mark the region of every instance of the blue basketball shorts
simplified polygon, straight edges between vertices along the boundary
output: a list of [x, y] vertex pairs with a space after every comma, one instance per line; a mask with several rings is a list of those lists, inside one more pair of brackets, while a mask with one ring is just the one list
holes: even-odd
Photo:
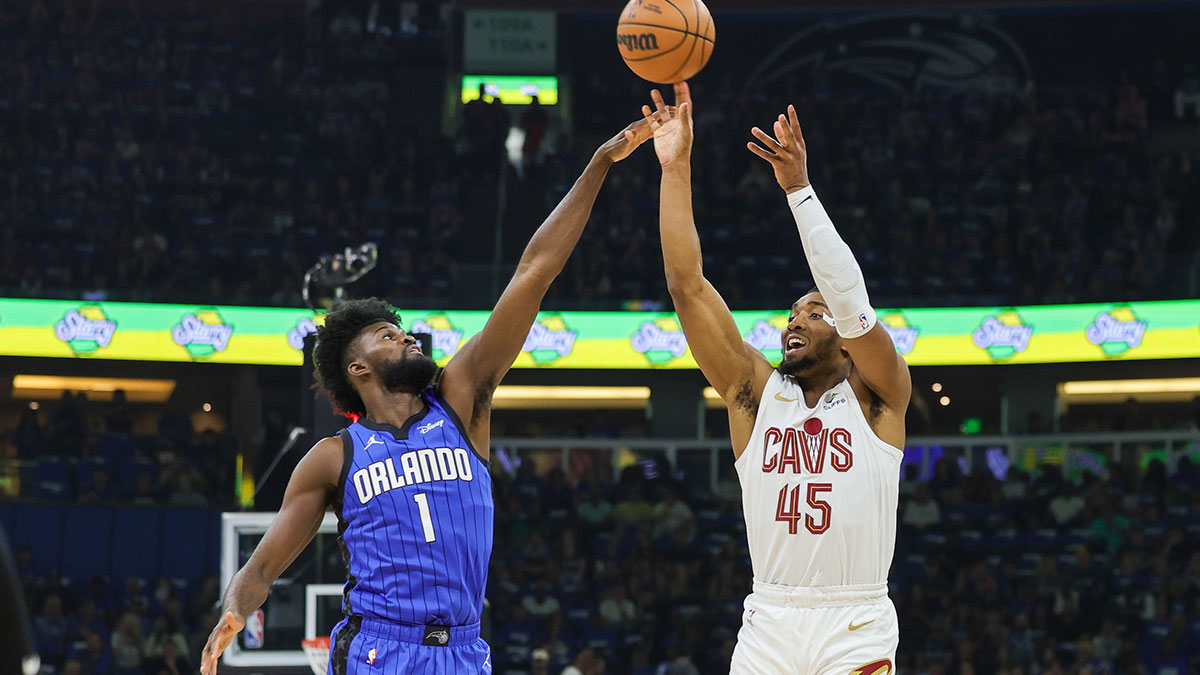
[[492, 671], [490, 647], [480, 636], [479, 624], [452, 627], [407, 625], [356, 617], [343, 618], [332, 631], [328, 675], [430, 675], [473, 674], [490, 675]]

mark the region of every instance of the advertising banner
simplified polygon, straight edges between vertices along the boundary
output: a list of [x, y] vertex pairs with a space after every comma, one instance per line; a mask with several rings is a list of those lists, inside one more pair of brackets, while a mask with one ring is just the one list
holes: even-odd
[[[973, 308], [881, 309], [878, 316], [899, 351], [913, 366], [1074, 362], [1200, 357], [1200, 301], [1163, 301], [1134, 303]], [[324, 315], [303, 309], [44, 300], [0, 299], [0, 355], [279, 365], [300, 365], [304, 336], [322, 322]], [[540, 312], [514, 365], [519, 368], [640, 369], [696, 368], [695, 361], [675, 314], [665, 312]], [[443, 366], [487, 322], [488, 311], [400, 310], [405, 330], [432, 334], [433, 357]], [[788, 319], [786, 312], [740, 311], [733, 314], [742, 337], [775, 364], [781, 357], [780, 335]]]

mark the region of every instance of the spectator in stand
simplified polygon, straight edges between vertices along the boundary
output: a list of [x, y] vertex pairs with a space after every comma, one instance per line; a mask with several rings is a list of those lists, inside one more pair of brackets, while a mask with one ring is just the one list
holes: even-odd
[[1081, 518], [1085, 508], [1085, 501], [1074, 484], [1065, 484], [1055, 496], [1050, 500], [1048, 510], [1049, 514], [1058, 526], [1072, 526], [1077, 524]]
[[128, 613], [122, 617], [118, 626], [112, 635], [111, 644], [114, 661], [116, 668], [116, 675], [141, 675], [142, 667], [146, 649], [146, 640], [141, 631], [139, 615]]
[[941, 524], [941, 513], [938, 504], [930, 497], [929, 492], [924, 484], [918, 484], [913, 499], [905, 505], [901, 522], [903, 526], [919, 531], [928, 529]]
[[543, 581], [536, 584], [532, 593], [524, 597], [521, 604], [527, 613], [536, 620], [545, 620], [560, 611], [561, 606], [558, 600], [550, 593], [549, 584]]
[[162, 644], [161, 653], [146, 660], [143, 669], [144, 675], [189, 675], [194, 672], [194, 667], [184, 651], [173, 641], [169, 641]]

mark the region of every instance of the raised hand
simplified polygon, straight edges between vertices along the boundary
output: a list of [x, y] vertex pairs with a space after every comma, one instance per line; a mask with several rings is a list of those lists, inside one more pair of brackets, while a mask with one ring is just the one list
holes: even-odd
[[210, 635], [201, 655], [201, 675], [216, 675], [218, 660], [231, 643], [237, 633], [243, 629], [245, 624], [244, 618], [237, 616], [231, 611], [226, 611]]
[[633, 151], [652, 136], [652, 130], [645, 119], [639, 119], [629, 125], [623, 130], [601, 146], [600, 152], [612, 162], [618, 162], [629, 156]]
[[690, 153], [693, 141], [693, 128], [690, 91], [686, 81], [674, 84], [676, 107], [667, 106], [658, 90], [651, 90], [651, 96], [655, 109], [643, 104], [642, 113], [653, 134], [655, 151], [663, 168], [677, 161], [686, 162], [690, 160]]
[[747, 146], [750, 151], [771, 164], [778, 184], [785, 192], [790, 193], [800, 190], [810, 184], [807, 168], [807, 158], [806, 147], [794, 106], [788, 105], [788, 116], [780, 115], [773, 125], [774, 138], [757, 127], [752, 127], [751, 134], [763, 144], [765, 148], [753, 142], [748, 142]]

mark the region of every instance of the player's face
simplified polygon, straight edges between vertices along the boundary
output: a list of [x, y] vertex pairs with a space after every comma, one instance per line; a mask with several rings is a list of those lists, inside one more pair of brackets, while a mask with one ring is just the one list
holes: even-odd
[[392, 392], [417, 393], [431, 383], [437, 369], [436, 363], [422, 352], [419, 344], [415, 338], [393, 324], [381, 322], [364, 329], [359, 338], [360, 360], [366, 362], [386, 389]]
[[795, 375], [807, 372], [816, 366], [828, 363], [837, 353], [839, 337], [835, 328], [831, 324], [832, 318], [819, 293], [810, 293], [796, 301], [790, 311], [788, 324], [781, 334], [781, 341], [783, 352], [783, 359], [779, 367], [780, 372], [787, 375]]

